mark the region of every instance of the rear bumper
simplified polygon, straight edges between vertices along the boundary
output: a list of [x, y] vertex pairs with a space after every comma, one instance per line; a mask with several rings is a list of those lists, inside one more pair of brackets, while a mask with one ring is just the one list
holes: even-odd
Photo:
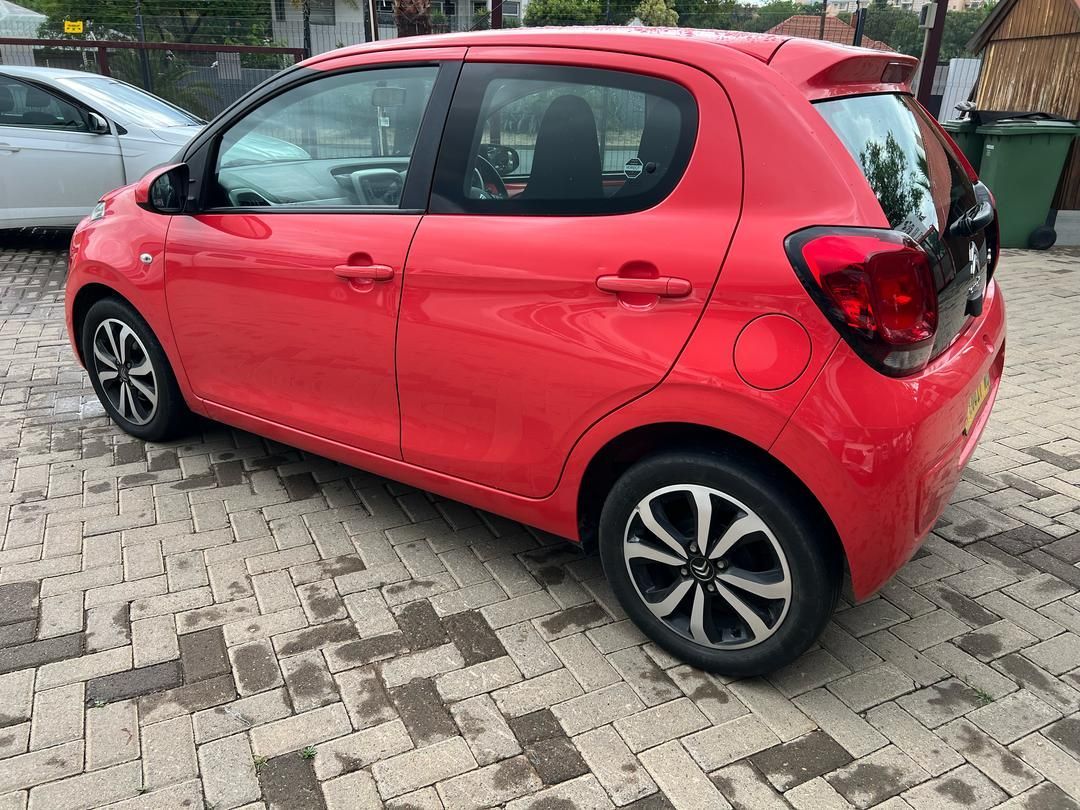
[[[875, 372], [842, 341], [774, 445], [771, 451], [811, 489], [834, 523], [846, 552], [855, 599], [864, 599], [883, 585], [911, 556], [943, 512], [987, 422], [999, 388], [1004, 361], [1005, 311], [999, 288], [992, 281], [987, 290], [983, 316], [969, 323], [950, 348], [919, 374], [895, 380]], [[964, 433], [970, 398], [986, 375], [990, 380], [990, 390], [968, 433]]]

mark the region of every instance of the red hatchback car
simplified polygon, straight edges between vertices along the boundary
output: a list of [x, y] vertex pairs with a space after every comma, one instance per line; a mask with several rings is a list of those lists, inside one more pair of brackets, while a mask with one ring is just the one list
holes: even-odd
[[275, 76], [220, 116], [167, 167], [106, 196], [73, 236], [67, 298], [69, 335], [108, 414], [129, 434], [156, 442], [177, 435], [191, 411], [598, 547], [612, 588], [629, 616], [659, 645], [698, 667], [735, 675], [766, 672], [794, 659], [818, 637], [834, 608], [847, 570], [855, 600], [873, 594], [912, 554], [942, 512], [988, 418], [1004, 363], [1005, 307], [992, 275], [998, 254], [994, 202], [955, 147], [910, 94], [911, 58], [799, 39], [717, 32], [625, 29], [502, 31], [396, 40], [326, 53]]

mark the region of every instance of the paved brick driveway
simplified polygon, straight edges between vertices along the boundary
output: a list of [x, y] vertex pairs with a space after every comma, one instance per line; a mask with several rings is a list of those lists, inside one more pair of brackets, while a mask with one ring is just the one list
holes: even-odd
[[643, 640], [612, 602], [597, 560], [523, 527], [382, 479], [212, 424], [183, 444], [148, 447], [111, 427], [72, 358], [62, 326], [63, 253], [47, 241], [0, 250], [0, 808], [78, 808], [393, 807], [703, 807], [888, 808], [1080, 807], [1080, 781], [1080, 255], [1009, 254], [1000, 273], [1010, 307], [1010, 363], [993, 421], [949, 512], [922, 551], [873, 602], [840, 611], [818, 647], [772, 678], [726, 682], [681, 665]]

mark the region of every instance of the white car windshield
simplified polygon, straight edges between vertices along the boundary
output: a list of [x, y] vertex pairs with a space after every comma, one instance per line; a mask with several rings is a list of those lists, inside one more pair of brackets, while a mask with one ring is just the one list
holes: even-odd
[[61, 80], [87, 101], [102, 109], [108, 115], [152, 129], [200, 125], [205, 122], [191, 114], [133, 86], [107, 77], [89, 77]]

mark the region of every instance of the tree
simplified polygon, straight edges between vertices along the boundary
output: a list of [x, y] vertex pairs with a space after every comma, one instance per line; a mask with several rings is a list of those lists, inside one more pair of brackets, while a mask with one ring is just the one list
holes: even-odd
[[[271, 5], [265, 0], [215, 0], [211, 2], [196, 0], [142, 0], [146, 40], [189, 43], [204, 41], [237, 44], [262, 44], [269, 41], [271, 28]], [[85, 33], [78, 39], [134, 39], [136, 34], [134, 0], [32, 0], [36, 10], [48, 16], [42, 32], [45, 36], [63, 36], [63, 20], [83, 20], [86, 24]]]
[[898, 52], [918, 57], [922, 54], [923, 32], [918, 26], [918, 15], [911, 11], [906, 11], [888, 4], [885, 0], [875, 0], [867, 10], [864, 28], [864, 36], [887, 44]]
[[531, 26], [560, 25], [593, 25], [600, 24], [604, 18], [600, 0], [530, 0], [526, 8], [525, 24]]
[[430, 0], [394, 0], [394, 17], [399, 36], [404, 37], [429, 34], [433, 31]]
[[672, 0], [642, 0], [635, 9], [635, 15], [645, 26], [661, 26], [672, 27], [677, 25], [679, 21], [679, 14], [674, 7]]
[[679, 22], [681, 26], [697, 28], [713, 28], [739, 30], [740, 24], [752, 18], [753, 12], [749, 7], [736, 5], [735, 0], [677, 0], [676, 7], [679, 14]]
[[967, 50], [967, 43], [978, 28], [985, 20], [993, 8], [993, 3], [988, 3], [980, 8], [956, 12], [949, 12], [946, 17], [939, 62], [946, 62], [950, 59], [954, 58], [974, 55]]

